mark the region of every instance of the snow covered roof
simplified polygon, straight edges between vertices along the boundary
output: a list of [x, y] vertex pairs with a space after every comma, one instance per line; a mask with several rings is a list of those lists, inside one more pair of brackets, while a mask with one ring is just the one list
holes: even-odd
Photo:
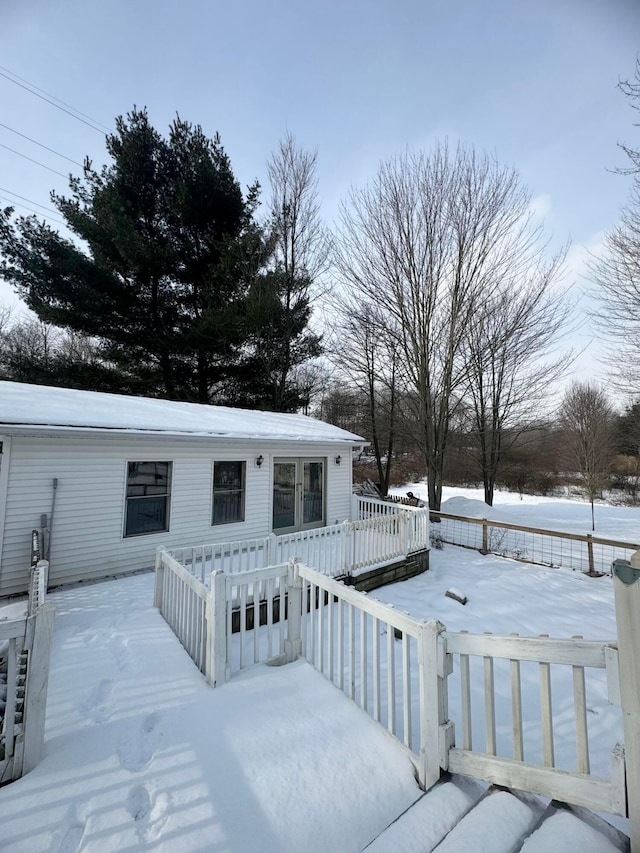
[[293, 440], [320, 442], [364, 442], [361, 437], [337, 427], [304, 415], [267, 412], [77, 390], [10, 382], [0, 382], [0, 426], [35, 426], [55, 428], [72, 428], [218, 437]]

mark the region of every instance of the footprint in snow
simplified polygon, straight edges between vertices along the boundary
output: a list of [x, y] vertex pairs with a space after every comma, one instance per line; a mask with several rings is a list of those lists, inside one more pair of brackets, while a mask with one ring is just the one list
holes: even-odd
[[129, 793], [127, 799], [126, 807], [128, 812], [135, 822], [140, 822], [145, 820], [151, 810], [151, 802], [148, 790], [144, 783], [133, 787]]
[[80, 710], [88, 720], [96, 724], [100, 724], [109, 720], [113, 710], [112, 706], [113, 682], [108, 679], [103, 679], [97, 686], [93, 688], [84, 703], [81, 705]]
[[61, 837], [53, 843], [52, 853], [79, 853], [85, 832], [85, 825], [79, 816], [76, 804], [72, 804], [65, 815], [65, 824], [60, 831]]
[[156, 750], [162, 737], [162, 732], [159, 726], [161, 718], [160, 713], [154, 712], [145, 717], [140, 725], [128, 730], [119, 740], [117, 751], [121, 766], [132, 772], [140, 772], [151, 762], [155, 755]]
[[140, 784], [133, 787], [127, 797], [126, 807], [129, 814], [135, 822], [139, 837], [146, 842], [158, 840], [166, 823], [170, 804], [169, 795], [165, 792], [158, 792], [153, 798], [145, 784]]
[[58, 847], [56, 849], [56, 853], [78, 853], [84, 834], [84, 827], [80, 824], [73, 824], [66, 829]]
[[120, 635], [113, 635], [108, 643], [108, 647], [114, 659], [117, 668], [120, 672], [127, 673], [133, 672], [137, 669], [129, 651], [129, 639]]

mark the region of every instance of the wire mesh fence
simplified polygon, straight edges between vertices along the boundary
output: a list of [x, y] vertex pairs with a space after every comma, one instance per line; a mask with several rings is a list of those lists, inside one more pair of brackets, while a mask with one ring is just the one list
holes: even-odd
[[612, 564], [615, 559], [629, 559], [633, 552], [640, 549], [640, 545], [593, 536], [521, 526], [509, 523], [454, 515], [441, 512], [431, 511], [431, 520], [438, 522], [431, 527], [431, 545], [437, 548], [439, 543], [447, 543], [544, 566], [569, 568], [591, 574], [611, 574]]

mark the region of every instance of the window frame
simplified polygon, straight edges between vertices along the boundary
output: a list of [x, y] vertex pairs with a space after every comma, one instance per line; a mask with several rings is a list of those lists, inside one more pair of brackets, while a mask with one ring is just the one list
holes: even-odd
[[[245, 522], [246, 516], [247, 469], [247, 459], [218, 459], [212, 461], [211, 509], [210, 518], [211, 527], [219, 527], [231, 524], [240, 524]], [[226, 495], [241, 494], [240, 509], [240, 517], [224, 521], [215, 521], [216, 493]], [[216, 464], [237, 464], [241, 466], [241, 486], [238, 488], [230, 488], [222, 486], [216, 488], [216, 479], [215, 468]]]
[[[122, 533], [123, 539], [128, 539], [160, 534], [170, 532], [171, 522], [171, 508], [173, 488], [174, 460], [160, 460], [155, 458], [151, 459], [139, 459], [128, 459], [125, 463], [124, 510]], [[161, 529], [136, 532], [128, 532], [129, 511], [129, 502], [149, 497], [163, 497], [165, 501], [165, 525]], [[167, 491], [154, 495], [129, 495], [129, 481], [130, 465], [143, 464], [167, 465]]]

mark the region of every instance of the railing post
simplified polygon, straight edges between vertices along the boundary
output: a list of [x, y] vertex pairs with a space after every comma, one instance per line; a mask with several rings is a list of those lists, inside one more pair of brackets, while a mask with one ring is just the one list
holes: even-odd
[[586, 534], [588, 558], [589, 574], [595, 574], [595, 569], [594, 556], [592, 536], [591, 534]]
[[156, 552], [155, 567], [154, 592], [154, 607], [157, 607], [162, 613], [163, 603], [164, 577], [164, 565], [162, 559], [163, 550], [159, 547]]
[[444, 625], [437, 621], [424, 622], [418, 646], [420, 735], [420, 751], [418, 773], [420, 786], [426, 791], [440, 779], [441, 766], [446, 769], [448, 749], [452, 738], [452, 726], [448, 720], [448, 705], [446, 657], [442, 635], [445, 629]]
[[349, 571], [349, 561], [352, 555], [351, 541], [352, 531], [352, 524], [347, 520], [345, 520], [342, 525], [341, 543], [342, 545], [341, 551], [340, 570], [340, 574], [347, 574]]
[[[299, 574], [297, 559], [291, 558], [288, 563], [286, 583], [287, 607], [287, 630], [285, 642], [286, 663], [290, 663], [297, 659], [302, 653], [301, 625], [302, 607], [302, 580]], [[284, 614], [284, 602], [281, 602], [281, 619]]]
[[29, 620], [33, 623], [32, 641], [29, 647], [24, 713], [24, 748], [22, 760], [22, 776], [32, 770], [41, 760], [43, 753], [46, 705], [51, 647], [52, 642], [54, 618], [54, 609], [52, 604], [43, 604]]
[[617, 560], [613, 562], [614, 589], [619, 662], [620, 690], [625, 746], [628, 814], [630, 821], [630, 833], [631, 853], [640, 853], [640, 551], [636, 551], [631, 557], [631, 561]]
[[411, 538], [411, 520], [407, 511], [403, 511], [401, 514], [401, 525], [403, 554], [405, 557], [409, 554]]
[[277, 564], [277, 556], [278, 538], [275, 533], [271, 532], [269, 535], [268, 539], [266, 559], [266, 563], [265, 567], [272, 566]]
[[487, 554], [489, 553], [488, 544], [488, 523], [487, 519], [483, 518], [482, 521], [482, 553]]
[[211, 573], [211, 588], [206, 600], [206, 619], [207, 631], [205, 661], [205, 674], [207, 681], [215, 687], [223, 684], [226, 679], [227, 640], [226, 631], [226, 574], [220, 570]]
[[38, 603], [41, 604], [45, 603], [46, 596], [48, 585], [49, 561], [43, 559], [38, 562], [36, 567], [38, 570]]

